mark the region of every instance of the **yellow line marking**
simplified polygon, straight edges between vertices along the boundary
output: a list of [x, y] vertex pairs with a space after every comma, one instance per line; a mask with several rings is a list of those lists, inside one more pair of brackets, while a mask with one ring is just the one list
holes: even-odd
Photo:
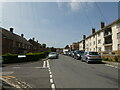
[[11, 78], [4, 76], [1, 77], [4, 78], [11, 79]]
[[6, 79], [16, 78], [13, 76], [2, 76], [2, 78], [8, 78]]
[[13, 76], [9, 76], [7, 77], [16, 78]]

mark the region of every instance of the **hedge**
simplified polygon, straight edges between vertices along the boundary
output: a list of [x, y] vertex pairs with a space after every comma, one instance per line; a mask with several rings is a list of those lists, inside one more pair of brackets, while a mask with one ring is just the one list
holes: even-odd
[[105, 61], [111, 61], [116, 62], [120, 62], [120, 56], [118, 55], [102, 55], [102, 59]]
[[9, 53], [2, 56], [3, 60], [2, 62], [3, 64], [14, 63], [19, 63], [24, 62], [35, 61], [43, 59], [41, 58], [46, 58], [49, 52], [50, 51], [47, 51], [43, 52], [32, 53], [28, 53], [27, 52], [26, 57], [20, 58], [19, 59], [17, 54], [9, 54]]

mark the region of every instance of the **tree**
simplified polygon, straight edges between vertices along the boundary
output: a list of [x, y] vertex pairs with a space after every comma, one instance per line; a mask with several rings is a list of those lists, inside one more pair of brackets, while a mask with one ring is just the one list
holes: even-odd
[[46, 44], [42, 44], [41, 46], [42, 48], [46, 48]]
[[56, 48], [52, 47], [51, 46], [51, 51], [54, 52], [56, 52]]

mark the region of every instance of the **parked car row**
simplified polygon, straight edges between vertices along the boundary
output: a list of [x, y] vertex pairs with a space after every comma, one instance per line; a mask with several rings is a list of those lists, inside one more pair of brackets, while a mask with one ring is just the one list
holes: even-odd
[[76, 50], [74, 51], [68, 51], [66, 55], [69, 56], [70, 56], [78, 60], [84, 61], [88, 63], [93, 62], [100, 62], [100, 64], [102, 60], [101, 55], [98, 54], [98, 52], [85, 52], [82, 50]]

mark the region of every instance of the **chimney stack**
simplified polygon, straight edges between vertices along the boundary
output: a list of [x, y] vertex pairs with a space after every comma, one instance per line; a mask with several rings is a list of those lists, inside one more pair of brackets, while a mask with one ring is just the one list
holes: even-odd
[[24, 37], [24, 34], [21, 34], [21, 37]]
[[34, 36], [33, 38], [33, 42], [35, 40]]
[[104, 22], [101, 22], [101, 29], [105, 27], [105, 26]]
[[95, 32], [95, 28], [92, 28], [92, 34], [96, 33]]
[[86, 37], [86, 35], [83, 35], [83, 39], [87, 38]]
[[14, 33], [13, 32], [13, 28], [10, 28], [10, 32]]

